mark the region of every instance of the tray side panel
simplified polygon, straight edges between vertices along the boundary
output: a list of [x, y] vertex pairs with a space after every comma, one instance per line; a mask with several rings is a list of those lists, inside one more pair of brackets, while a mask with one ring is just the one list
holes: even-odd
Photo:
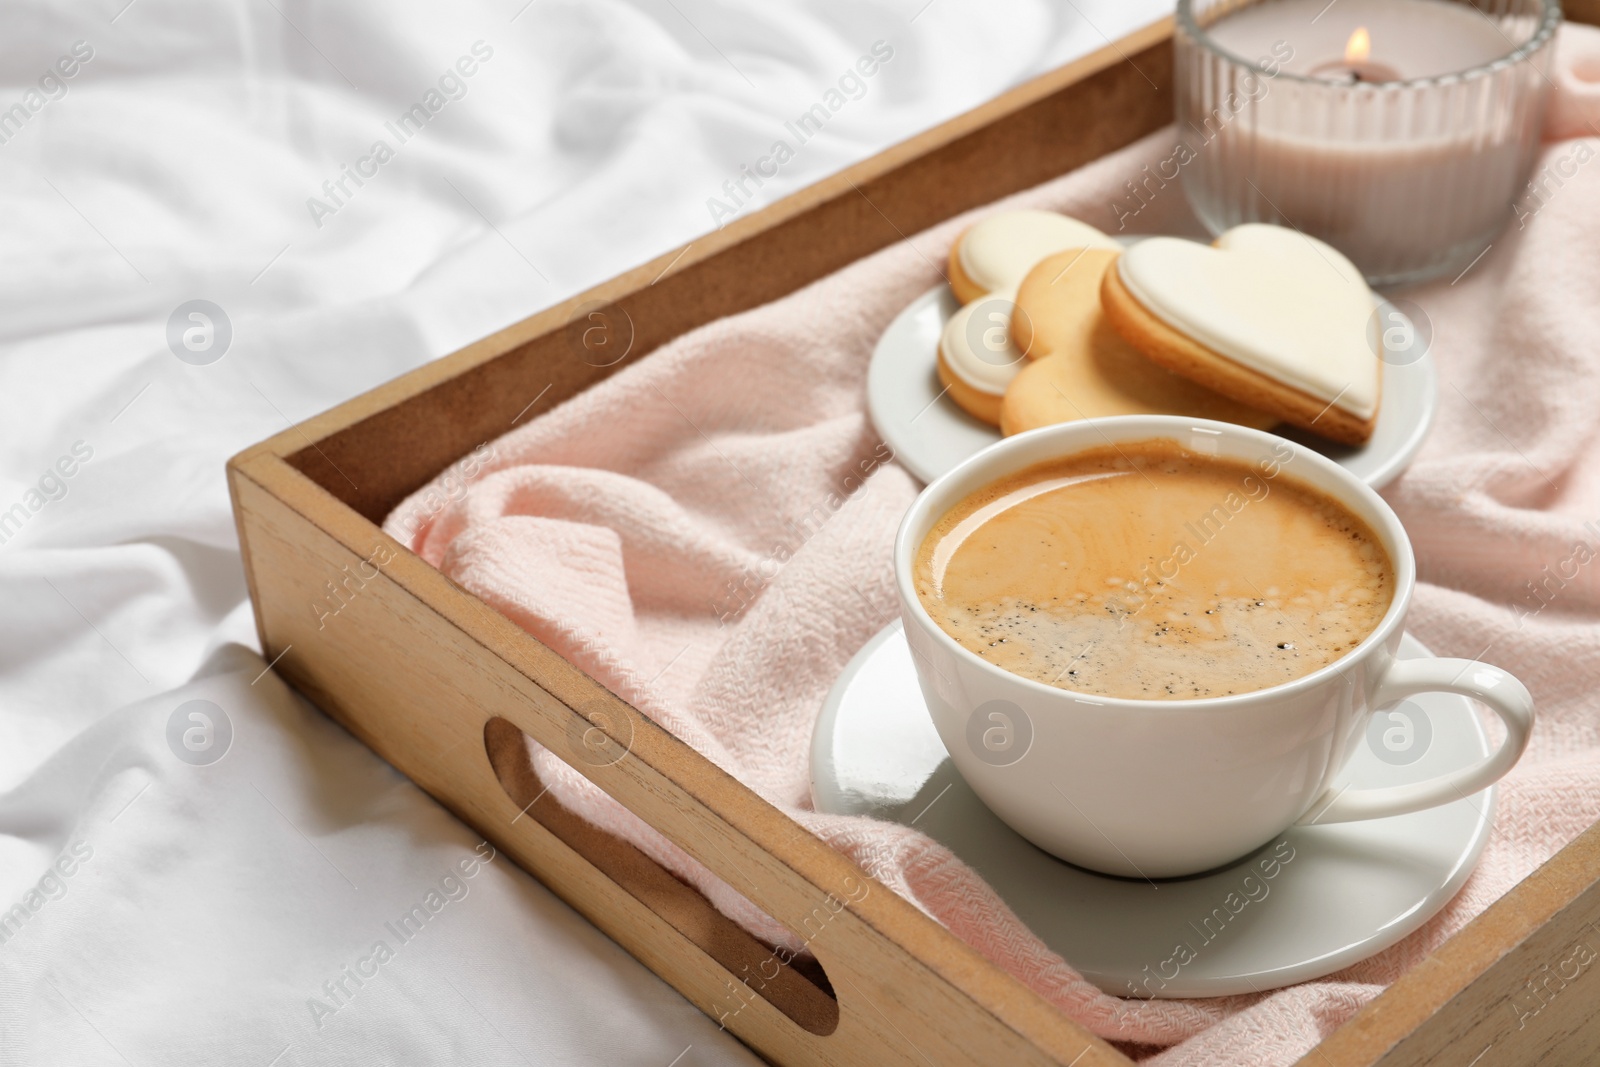
[[[253, 568], [264, 644], [279, 673], [381, 755], [559, 894], [711, 1016], [772, 1060], [787, 1064], [991, 1063], [1125, 1067], [1128, 1060], [1072, 1023], [852, 865], [570, 666], [544, 680], [534, 678], [413, 593], [406, 577], [448, 591], [449, 581], [273, 458], [280, 479], [305, 486], [299, 503], [323, 501], [327, 519], [356, 531], [349, 545], [262, 484], [262, 470], [229, 472]], [[785, 1011], [750, 991], [747, 964], [765, 949], [631, 846], [564, 814], [546, 799], [519, 806], [497, 780], [484, 746], [485, 728], [493, 718], [502, 718], [555, 752], [809, 943], [837, 993], [838, 1028], [822, 1037], [794, 1020], [817, 1020], [819, 990], [802, 979], [764, 992], [784, 1001]], [[572, 741], [599, 723], [594, 707], [632, 712], [631, 740], [615, 763], [599, 766], [576, 759]], [[341, 584], [353, 571], [368, 575], [329, 619], [326, 582]], [[490, 638], [543, 647], [457, 589], [454, 594], [508, 630]], [[742, 794], [744, 812], [715, 811], [717, 790]], [[703, 776], [699, 790], [679, 784]]]
[[1600, 827], [1597, 823], [1373, 1001], [1296, 1065], [1302, 1067], [1493, 1067], [1501, 1065], [1590, 1064], [1600, 1061]]
[[[799, 192], [655, 261], [367, 394], [275, 440], [294, 466], [374, 523], [453, 461], [688, 331], [713, 320], [770, 302], [940, 221], [1056, 177], [1130, 143], [1171, 121], [1171, 48], [1164, 22]], [[627, 358], [600, 366], [624, 350]]]

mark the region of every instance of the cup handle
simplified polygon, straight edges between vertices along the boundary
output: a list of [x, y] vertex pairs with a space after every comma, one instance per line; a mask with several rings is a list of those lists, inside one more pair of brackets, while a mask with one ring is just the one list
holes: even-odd
[[1508, 731], [1500, 747], [1482, 761], [1452, 773], [1410, 785], [1364, 790], [1328, 790], [1321, 795], [1295, 824], [1304, 825], [1349, 822], [1411, 813], [1465, 798], [1490, 786], [1511, 769], [1526, 748], [1534, 723], [1533, 697], [1521, 682], [1501, 669], [1472, 660], [1440, 658], [1393, 661], [1372, 700], [1373, 711], [1387, 708], [1408, 697], [1429, 692], [1451, 693], [1478, 699], [1497, 713]]

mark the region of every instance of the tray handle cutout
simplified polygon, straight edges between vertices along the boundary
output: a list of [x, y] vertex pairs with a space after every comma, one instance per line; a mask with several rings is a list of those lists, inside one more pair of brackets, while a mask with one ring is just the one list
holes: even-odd
[[735, 1014], [754, 998], [761, 998], [807, 1032], [821, 1037], [833, 1033], [839, 1023], [839, 1005], [822, 965], [810, 954], [793, 956], [758, 939], [717, 910], [706, 897], [631, 844], [583, 820], [550, 797], [530, 758], [527, 735], [507, 719], [491, 716], [484, 725], [484, 748], [497, 782], [524, 818], [533, 818], [584, 857], [718, 963], [723, 970], [724, 1002], [712, 1015]]

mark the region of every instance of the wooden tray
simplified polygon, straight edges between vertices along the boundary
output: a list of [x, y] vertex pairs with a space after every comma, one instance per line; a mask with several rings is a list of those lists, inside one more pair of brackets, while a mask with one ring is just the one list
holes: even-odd
[[[379, 522], [398, 501], [482, 443], [615, 371], [587, 359], [581, 332], [601, 328], [612, 348], [634, 360], [700, 324], [765, 303], [948, 217], [1067, 172], [1171, 121], [1171, 20], [1164, 20], [682, 248], [279, 434], [231, 459], [227, 471], [262, 648], [283, 677], [749, 1045], [777, 1064], [1049, 1064], [1103, 1067], [1130, 1062], [746, 788], [380, 531]], [[1600, 1043], [1600, 931], [1600, 826], [1592, 828], [1364, 1009], [1301, 1062], [1318, 1067], [1419, 1064], [1587, 1062]], [[820, 967], [780, 966], [770, 951], [636, 849], [539, 799], [543, 787], [521, 759], [519, 729], [549, 748], [811, 945]], [[345, 606], [324, 620], [330, 582]]]

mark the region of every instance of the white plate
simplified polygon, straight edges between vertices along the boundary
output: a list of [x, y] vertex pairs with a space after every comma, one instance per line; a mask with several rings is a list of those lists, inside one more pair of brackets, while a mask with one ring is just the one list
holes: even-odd
[[[1424, 812], [1364, 822], [1293, 828], [1253, 856], [1204, 875], [1153, 882], [1094, 874], [1052, 857], [1013, 832], [976, 797], [952, 765], [926, 710], [899, 621], [877, 634], [850, 662], [830, 693], [813, 734], [811, 766], [812, 797], [817, 810], [837, 814], [865, 814], [914, 826], [942, 843], [977, 871], [1038, 938], [1106, 992], [1124, 997], [1152, 971], [1178, 971], [1158, 989], [1146, 984], [1138, 996], [1209, 997], [1265, 990], [1324, 976], [1379, 952], [1421, 926], [1458, 892], [1481, 854], [1489, 833], [1495, 802], [1493, 789]], [[1402, 766], [1379, 758], [1370, 744], [1362, 744], [1337, 782], [1365, 789], [1420, 781], [1481, 760], [1491, 748], [1472, 702], [1460, 696], [1429, 694], [1400, 705], [1408, 714], [1423, 716], [1412, 737], [1420, 758]], [[1285, 841], [1293, 853], [1274, 878], [1244, 887], [1244, 878]], [[1422, 644], [1406, 636], [1400, 658], [1428, 656]], [[1194, 958], [1176, 967], [1168, 963], [1180, 942], [1189, 945]], [[1247, 902], [1233, 915], [1224, 902], [1234, 893]], [[1229, 920], [1205, 922], [1220, 907]]]
[[[907, 470], [927, 484], [976, 452], [1000, 439], [999, 430], [970, 416], [944, 394], [937, 378], [937, 345], [945, 323], [960, 305], [942, 283], [918, 298], [891, 323], [874, 350], [868, 376], [868, 407], [873, 424]], [[1415, 457], [1429, 429], [1437, 403], [1438, 381], [1431, 353], [1407, 365], [1383, 364], [1381, 413], [1370, 441], [1362, 448], [1348, 448], [1284, 426], [1274, 431], [1312, 448], [1344, 466], [1376, 489], [1388, 484]]]

